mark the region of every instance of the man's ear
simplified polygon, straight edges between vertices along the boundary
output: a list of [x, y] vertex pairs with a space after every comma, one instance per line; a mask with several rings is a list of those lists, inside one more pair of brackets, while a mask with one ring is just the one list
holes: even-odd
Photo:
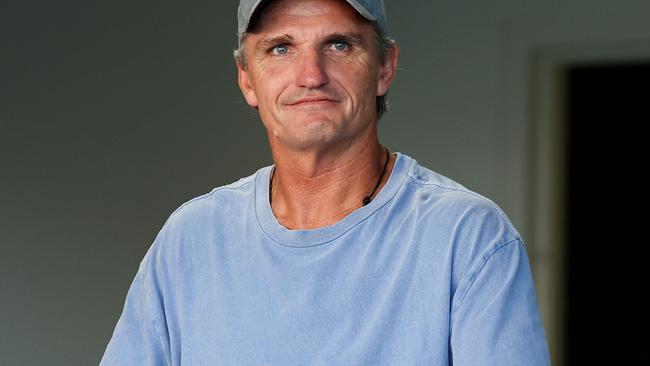
[[249, 72], [237, 61], [236, 62], [237, 69], [238, 75], [238, 84], [243, 95], [249, 105], [254, 108], [258, 108], [258, 101], [251, 79]]
[[389, 52], [383, 65], [380, 65], [380, 72], [378, 82], [377, 92], [377, 96], [381, 96], [385, 95], [388, 91], [391, 84], [394, 78], [396, 72], [399, 59], [400, 51], [399, 47], [397, 43], [392, 43], [390, 52]]

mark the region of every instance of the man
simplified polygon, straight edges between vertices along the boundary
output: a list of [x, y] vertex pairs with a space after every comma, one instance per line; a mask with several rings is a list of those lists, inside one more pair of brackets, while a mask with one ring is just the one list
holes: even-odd
[[404, 154], [390, 154], [377, 140], [377, 121], [385, 106], [385, 97], [396, 71], [399, 49], [388, 37], [382, 1], [305, 0], [241, 1], [239, 8], [240, 47], [236, 52], [239, 87], [249, 105], [257, 109], [267, 131], [275, 165], [184, 204], [171, 215], [143, 260], [127, 296], [123, 312], [102, 361], [103, 365], [548, 365], [548, 355], [525, 249], [521, 238], [501, 210], [489, 200], [425, 168]]

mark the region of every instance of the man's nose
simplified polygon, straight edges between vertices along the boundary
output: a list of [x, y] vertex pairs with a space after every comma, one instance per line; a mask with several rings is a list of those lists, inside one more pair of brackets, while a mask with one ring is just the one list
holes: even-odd
[[323, 55], [319, 50], [309, 50], [302, 52], [299, 58], [299, 63], [296, 77], [298, 86], [314, 89], [325, 85], [329, 83], [329, 80]]

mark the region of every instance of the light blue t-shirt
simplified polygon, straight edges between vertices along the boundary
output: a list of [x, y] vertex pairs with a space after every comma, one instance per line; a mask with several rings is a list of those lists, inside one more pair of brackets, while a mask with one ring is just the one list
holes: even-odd
[[126, 298], [124, 309], [100, 365], [256, 365], [485, 365], [496, 366], [549, 365], [545, 336], [540, 322], [529, 264], [522, 239], [502, 211], [491, 201], [442, 176], [418, 165], [414, 159], [399, 153], [389, 181], [370, 204], [355, 211], [334, 225], [314, 230], [288, 230], [278, 223], [269, 205], [268, 194], [270, 167], [263, 168], [253, 175], [185, 203], [171, 215], [143, 259]]

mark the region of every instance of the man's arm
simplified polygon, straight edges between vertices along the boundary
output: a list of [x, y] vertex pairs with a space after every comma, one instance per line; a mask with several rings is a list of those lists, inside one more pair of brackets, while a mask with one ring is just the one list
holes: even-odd
[[166, 324], [158, 290], [157, 282], [152, 274], [145, 270], [147, 260], [146, 256], [129, 290], [122, 313], [99, 366], [111, 366], [115, 365], [126, 366], [157, 366], [170, 365], [169, 339], [166, 330]]
[[450, 354], [454, 366], [480, 365], [521, 366], [550, 365], [549, 357], [544, 332], [539, 319], [536, 297], [528, 259], [523, 243], [519, 238], [496, 247], [491, 253], [487, 253], [471, 270], [455, 297], [452, 309]]

